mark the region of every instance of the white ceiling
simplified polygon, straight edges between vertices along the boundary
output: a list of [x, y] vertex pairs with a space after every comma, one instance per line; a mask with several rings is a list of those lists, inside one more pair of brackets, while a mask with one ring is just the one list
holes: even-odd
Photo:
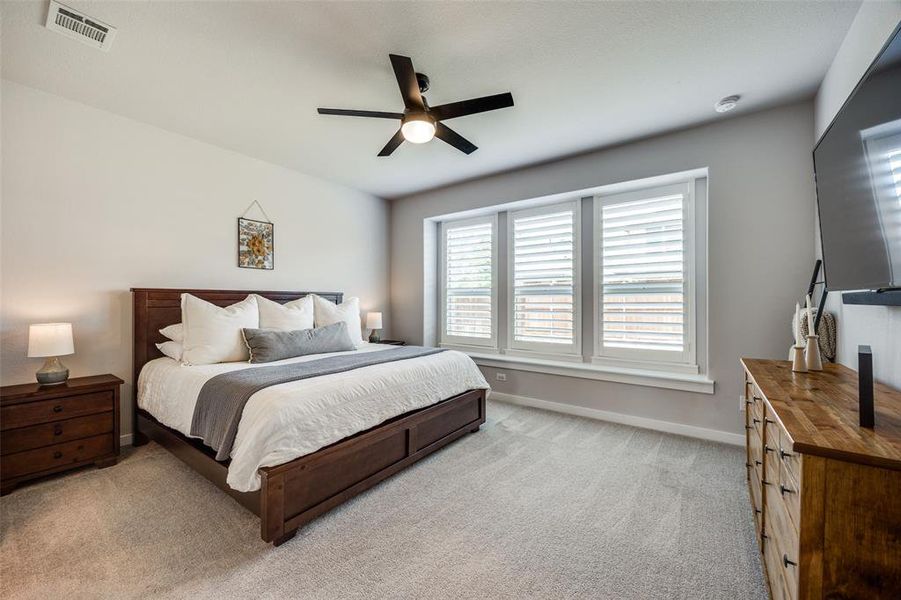
[[[2, 77], [300, 171], [337, 181], [387, 198], [719, 118], [711, 107], [721, 97], [736, 93], [745, 97], [735, 114], [814, 94], [858, 8], [860, 2], [667, 2], [393, 3], [371, 2], [99, 2], [69, 0], [68, 4], [120, 29], [110, 53], [104, 53], [44, 29], [48, 2], [2, 2]], [[387, 53], [410, 55], [417, 70], [429, 74], [433, 86], [427, 96], [432, 105], [511, 90], [517, 106], [447, 122], [481, 149], [468, 157], [437, 140], [422, 146], [403, 144], [389, 159], [375, 156], [398, 126], [391, 120], [317, 116], [316, 106], [401, 111], [402, 105]]]

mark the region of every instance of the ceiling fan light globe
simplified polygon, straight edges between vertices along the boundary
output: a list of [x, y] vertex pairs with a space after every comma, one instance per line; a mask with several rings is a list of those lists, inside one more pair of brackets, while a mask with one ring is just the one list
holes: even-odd
[[436, 128], [434, 123], [430, 120], [425, 118], [419, 119], [409, 119], [404, 121], [401, 128], [402, 135], [406, 141], [416, 144], [426, 143], [433, 139], [435, 134]]

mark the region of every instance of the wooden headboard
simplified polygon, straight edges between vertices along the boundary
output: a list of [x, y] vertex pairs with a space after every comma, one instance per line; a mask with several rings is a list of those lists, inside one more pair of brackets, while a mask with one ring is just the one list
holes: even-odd
[[155, 345], [166, 340], [158, 331], [163, 327], [181, 322], [181, 294], [188, 293], [219, 306], [227, 306], [243, 300], [248, 294], [255, 293], [268, 299], [282, 303], [297, 299], [313, 293], [336, 303], [342, 303], [344, 293], [338, 292], [259, 291], [247, 290], [212, 290], [132, 288], [133, 300], [133, 384], [137, 389], [137, 382], [140, 371], [147, 362], [163, 355]]

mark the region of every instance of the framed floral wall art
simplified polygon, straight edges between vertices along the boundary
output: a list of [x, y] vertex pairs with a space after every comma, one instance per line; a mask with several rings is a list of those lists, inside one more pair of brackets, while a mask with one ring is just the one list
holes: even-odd
[[242, 268], [261, 269], [270, 270], [274, 269], [274, 223], [238, 217], [238, 266]]

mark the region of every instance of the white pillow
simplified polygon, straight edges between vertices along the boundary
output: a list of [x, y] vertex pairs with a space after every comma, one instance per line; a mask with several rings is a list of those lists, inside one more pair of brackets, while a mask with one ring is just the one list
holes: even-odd
[[166, 356], [178, 361], [182, 361], [183, 352], [183, 348], [182, 344], [175, 341], [167, 341], [167, 342], [156, 344], [156, 347]]
[[182, 363], [186, 364], [197, 365], [248, 360], [249, 354], [242, 336], [242, 328], [259, 328], [259, 313], [256, 299], [249, 295], [245, 300], [224, 308], [219, 307], [189, 294], [182, 294], [181, 301], [184, 335]]
[[282, 304], [254, 294], [258, 305], [259, 313], [259, 328], [287, 331], [306, 329], [312, 329], [314, 325], [314, 310], [312, 297], [308, 296]]
[[359, 301], [356, 297], [349, 298], [339, 305], [318, 296], [314, 295], [315, 321], [315, 326], [320, 327], [340, 322], [345, 322], [351, 339], [355, 346], [359, 348], [363, 345]]
[[183, 345], [184, 337], [184, 328], [182, 323], [170, 325], [158, 331], [163, 335], [170, 340]]

